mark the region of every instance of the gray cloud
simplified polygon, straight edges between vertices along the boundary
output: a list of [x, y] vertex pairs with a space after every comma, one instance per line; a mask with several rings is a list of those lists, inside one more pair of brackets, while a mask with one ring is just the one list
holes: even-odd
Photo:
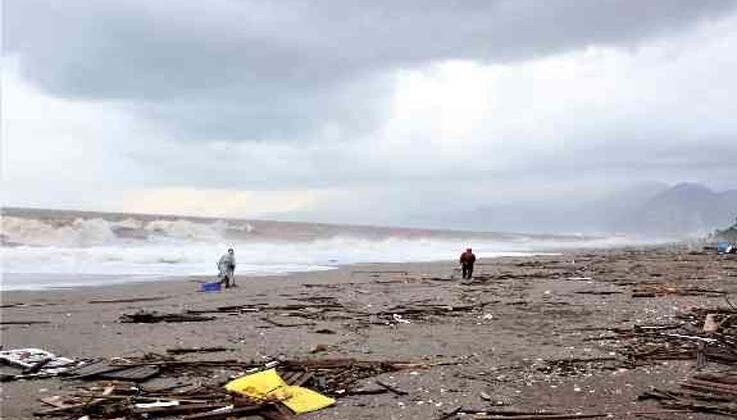
[[19, 55], [24, 76], [55, 96], [93, 100], [117, 100], [133, 103], [132, 109], [167, 126], [177, 138], [219, 140], [304, 139], [328, 123], [339, 126], [353, 135], [368, 132], [380, 121], [392, 88], [390, 71], [439, 61], [465, 59], [487, 62], [522, 60], [591, 45], [635, 45], [643, 39], [672, 32], [706, 18], [719, 16], [734, 8], [737, 2], [725, 0], [677, 0], [638, 2], [623, 0], [584, 1], [566, 0], [540, 2], [532, 0], [480, 1], [283, 1], [277, 2], [214, 0], [206, 2], [156, 1], [7, 0], [4, 4], [5, 52]]
[[[566, 215], [581, 204], [645, 181], [667, 182], [694, 181], [723, 189], [734, 187], [737, 153], [737, 103], [730, 95], [737, 86], [736, 1], [438, 1], [260, 1], [212, 0], [207, 2], [157, 1], [5, 0], [3, 19], [5, 54], [20, 66], [4, 79], [4, 120], [10, 114], [8, 156], [12, 203], [37, 205], [115, 203], [116, 191], [176, 188], [217, 191], [316, 191], [316, 204], [287, 214], [277, 207], [274, 216], [308, 220], [393, 224], [526, 229], [575, 228], [577, 222]], [[532, 225], [518, 214], [545, 214], [547, 209], [559, 209]], [[48, 182], [54, 176], [64, 188]]]

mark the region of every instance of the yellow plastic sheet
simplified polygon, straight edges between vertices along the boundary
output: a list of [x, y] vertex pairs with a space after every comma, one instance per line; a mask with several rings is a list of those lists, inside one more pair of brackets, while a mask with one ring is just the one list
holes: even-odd
[[248, 396], [254, 399], [261, 400], [273, 399], [281, 402], [297, 414], [305, 413], [318, 410], [329, 406], [335, 403], [334, 399], [325, 396], [309, 389], [297, 386], [290, 386], [279, 376], [275, 369], [268, 370], [241, 377], [230, 382], [225, 386], [226, 390]]

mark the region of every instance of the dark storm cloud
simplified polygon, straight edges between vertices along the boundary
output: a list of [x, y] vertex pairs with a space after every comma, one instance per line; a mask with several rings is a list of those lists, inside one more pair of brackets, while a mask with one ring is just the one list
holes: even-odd
[[454, 58], [490, 62], [521, 60], [596, 44], [633, 46], [640, 40], [678, 30], [705, 18], [718, 16], [734, 8], [737, 2], [720, 0], [618, 1], [532, 1], [434, 1], [258, 1], [211, 0], [206, 2], [156, 1], [5, 0], [4, 18], [5, 52], [18, 56], [24, 77], [56, 96], [94, 100], [121, 100], [172, 129], [178, 138], [233, 140], [283, 139], [298, 138], [327, 124], [339, 126], [347, 137], [370, 129], [380, 118], [392, 90], [390, 71]]

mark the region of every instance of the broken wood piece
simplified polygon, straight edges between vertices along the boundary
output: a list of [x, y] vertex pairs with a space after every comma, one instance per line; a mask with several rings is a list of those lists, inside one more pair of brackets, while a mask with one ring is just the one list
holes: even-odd
[[437, 418], [437, 420], [445, 420], [450, 418], [463, 411], [463, 406], [457, 406], [457, 407], [450, 411], [442, 413], [440, 417]]
[[183, 404], [167, 407], [133, 408], [133, 414], [143, 415], [148, 418], [198, 413], [206, 411], [211, 411], [228, 407], [228, 405], [224, 403], [206, 403], [202, 404]]
[[711, 313], [713, 314], [707, 314], [705, 318], [703, 329], [703, 332], [708, 333], [712, 333], [717, 332], [720, 326], [718, 322], [717, 322], [715, 318], [717, 314]]
[[267, 317], [261, 317], [260, 319], [272, 325], [279, 327], [291, 327], [308, 326], [312, 326], [316, 325], [316, 324], [312, 322], [308, 323], [287, 323], [279, 321], [277, 321]]
[[90, 304], [99, 304], [122, 303], [129, 303], [149, 301], [157, 301], [166, 299], [171, 296], [162, 296], [160, 297], [147, 297], [131, 298], [109, 299], [101, 299], [91, 300], [86, 303]]
[[77, 398], [65, 398], [57, 395], [57, 396], [48, 397], [40, 398], [39, 400], [44, 403], [53, 407], [58, 408], [67, 408], [75, 406], [79, 406], [81, 404]]
[[117, 365], [109, 364], [106, 362], [100, 361], [67, 371], [67, 374], [71, 376], [71, 379], [108, 379], [112, 380], [143, 381], [159, 374], [160, 370], [158, 367], [146, 365]]
[[345, 395], [373, 395], [386, 393], [391, 391], [384, 387], [374, 387], [370, 388], [360, 388], [352, 390], [347, 391]]
[[237, 407], [230, 407], [226, 409], [218, 409], [208, 412], [183, 416], [182, 420], [222, 420], [234, 417], [239, 417], [247, 414], [256, 413], [264, 409], [264, 405], [253, 405], [255, 406]]
[[573, 293], [579, 294], [598, 295], [608, 295], [619, 294], [623, 294], [623, 292], [621, 291], [590, 291], [586, 290], [588, 291], [577, 291]]
[[290, 385], [299, 386], [305, 385], [304, 384], [314, 377], [313, 373], [309, 372], [296, 372], [287, 379], [285, 377], [285, 381]]
[[51, 362], [55, 360], [55, 358], [53, 357], [48, 357], [41, 360], [32, 366], [25, 369], [21, 372], [25, 375], [33, 374], [38, 372], [47, 365]]
[[119, 322], [124, 323], [136, 323], [183, 322], [202, 322], [214, 320], [216, 318], [212, 316], [206, 316], [188, 313], [159, 313], [155, 311], [147, 311], [143, 310], [132, 314], [124, 314], [119, 317]]
[[195, 347], [191, 348], [175, 348], [167, 349], [166, 352], [173, 355], [193, 353], [203, 353], [218, 352], [231, 351], [235, 350], [231, 348], [219, 347]]
[[378, 379], [375, 380], [375, 381], [377, 385], [378, 385], [384, 388], [397, 395], [402, 396], [410, 394], [408, 392], [391, 385], [382, 381]]
[[573, 420], [578, 419], [601, 418], [610, 417], [613, 413], [600, 413], [590, 414], [576, 413], [574, 414], [543, 414], [521, 415], [498, 415], [492, 414], [484, 416], [476, 416], [474, 420]]
[[407, 271], [403, 270], [355, 270], [351, 272], [353, 273], [351, 274], [400, 274], [407, 275], [408, 273]]

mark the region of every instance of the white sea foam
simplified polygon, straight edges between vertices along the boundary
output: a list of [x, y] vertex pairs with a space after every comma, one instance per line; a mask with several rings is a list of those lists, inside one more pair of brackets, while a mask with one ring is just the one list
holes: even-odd
[[[524, 235], [492, 237], [450, 237], [446, 235], [407, 235], [402, 232], [374, 234], [370, 229], [363, 234], [333, 232], [326, 236], [322, 227], [301, 226], [299, 235], [287, 231], [295, 226], [284, 225], [284, 235], [274, 234], [275, 228], [271, 226], [270, 235], [263, 235], [258, 225], [240, 221], [197, 221], [182, 219], [144, 219], [133, 217], [112, 221], [97, 217], [54, 219], [41, 219], [7, 216], [2, 218], [2, 231], [4, 246], [0, 248], [5, 276], [2, 286], [3, 290], [40, 288], [59, 286], [101, 284], [184, 275], [216, 275], [216, 260], [229, 247], [235, 247], [239, 275], [268, 275], [329, 269], [338, 265], [374, 262], [413, 262], [454, 260], [462, 249], [471, 244], [480, 258], [510, 255], [528, 255], [574, 247], [603, 247], [631, 244], [627, 238], [587, 239], [583, 238], [553, 239], [530, 238]], [[85, 281], [70, 281], [70, 276], [76, 276]]]

